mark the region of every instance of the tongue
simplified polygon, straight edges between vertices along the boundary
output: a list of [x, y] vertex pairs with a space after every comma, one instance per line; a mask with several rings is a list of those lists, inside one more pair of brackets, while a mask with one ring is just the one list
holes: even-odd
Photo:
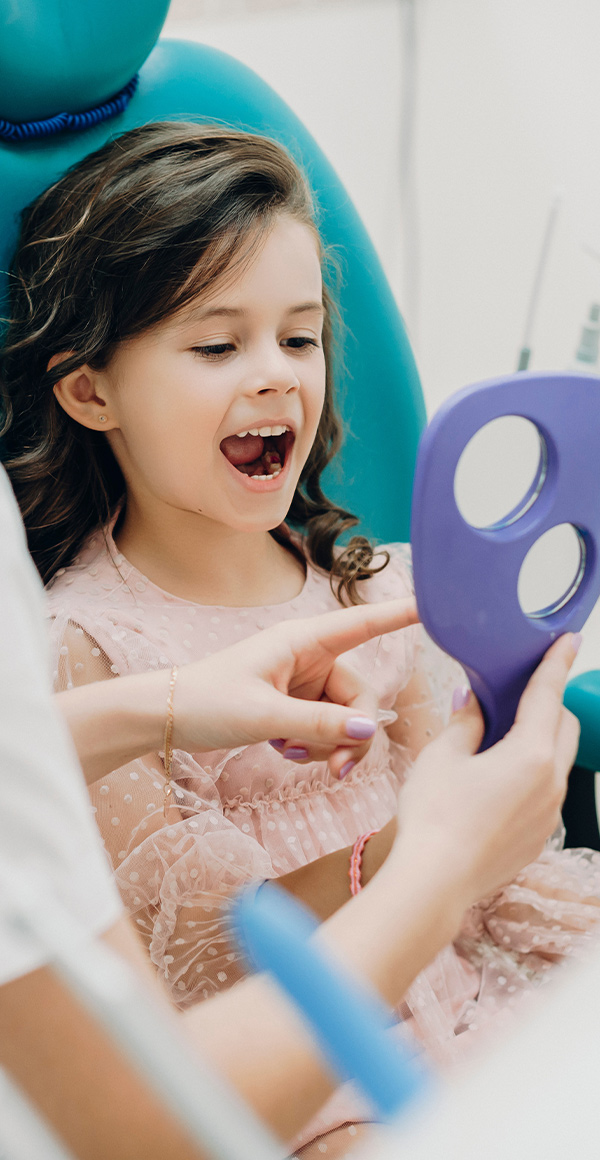
[[222, 440], [220, 447], [222, 452], [232, 465], [239, 466], [251, 463], [261, 458], [264, 450], [264, 438], [248, 434], [241, 438], [235, 435]]

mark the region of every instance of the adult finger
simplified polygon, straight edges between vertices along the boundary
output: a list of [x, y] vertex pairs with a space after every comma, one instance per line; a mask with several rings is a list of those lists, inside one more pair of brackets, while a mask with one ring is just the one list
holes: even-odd
[[343, 769], [343, 777], [366, 755], [373, 739], [379, 708], [379, 698], [371, 685], [362, 679], [355, 669], [341, 660], [337, 660], [331, 670], [324, 692], [332, 702], [339, 704], [344, 704], [354, 712], [347, 729], [351, 739], [344, 748], [339, 748], [328, 758], [330, 770], [338, 777]]
[[473, 693], [465, 685], [464, 689], [456, 690], [453, 701], [462, 705], [452, 713], [450, 721], [438, 738], [432, 743], [440, 752], [440, 759], [443, 760], [444, 750], [454, 755], [461, 754], [466, 756], [475, 754], [478, 750], [484, 736], [484, 720], [477, 699]]
[[369, 742], [355, 748], [348, 748], [348, 743], [336, 746], [330, 745], [326, 747], [318, 743], [312, 743], [305, 738], [299, 737], [287, 739], [278, 738], [270, 742], [281, 754], [284, 759], [292, 760], [297, 764], [308, 764], [312, 762], [325, 762], [333, 775], [341, 780], [347, 775], [362, 758], [368, 750]]
[[[345, 706], [353, 712], [347, 717], [345, 745], [353, 753], [339, 754], [334, 766], [336, 770], [341, 769], [350, 759], [355, 763], [361, 760], [367, 751], [375, 732], [379, 702], [377, 695], [373, 689], [357, 672], [353, 667], [338, 659], [333, 664], [324, 689], [324, 696], [326, 700], [335, 704]], [[283, 755], [290, 749], [295, 760], [329, 761], [332, 751], [332, 746], [309, 745], [306, 758], [297, 758], [297, 754], [303, 743], [300, 738], [288, 739]], [[306, 737], [303, 742], [306, 748]]]
[[[353, 709], [357, 715], [366, 717], [375, 722], [379, 706], [379, 699], [373, 687], [348, 663], [338, 659], [332, 666], [324, 688], [324, 694], [333, 703], [346, 706]], [[359, 734], [360, 739], [364, 740], [364, 734]]]
[[[330, 653], [335, 656], [354, 648], [377, 636], [404, 628], [419, 622], [416, 600], [412, 597], [342, 609], [320, 615], [309, 622], [287, 622], [291, 631], [296, 630], [296, 644], [301, 648], [311, 643], [318, 643]], [[310, 640], [307, 640], [307, 629], [310, 623]]]
[[550, 738], [554, 743], [561, 720], [562, 707], [564, 691], [570, 668], [575, 658], [580, 640], [579, 634], [564, 634], [548, 650], [530, 679], [521, 697], [517, 711], [514, 729], [519, 733], [527, 732], [532, 738]]

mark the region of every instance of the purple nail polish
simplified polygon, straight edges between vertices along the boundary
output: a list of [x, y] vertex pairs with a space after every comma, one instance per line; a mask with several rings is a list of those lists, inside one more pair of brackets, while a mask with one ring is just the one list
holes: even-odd
[[575, 655], [578, 652], [583, 640], [582, 634], [578, 632], [573, 634], [571, 642]]
[[278, 738], [276, 739], [271, 739], [267, 742], [275, 749], [278, 750], [284, 750], [286, 742], [285, 739]]
[[349, 738], [360, 740], [365, 740], [371, 738], [376, 730], [376, 723], [366, 717], [352, 717], [346, 721], [346, 733]]
[[465, 707], [469, 700], [471, 689], [467, 686], [456, 687], [452, 696], [452, 711], [456, 712]]
[[290, 760], [305, 760], [308, 756], [308, 751], [306, 748], [298, 746], [292, 746], [283, 752], [283, 758]]
[[343, 779], [351, 770], [355, 766], [356, 762], [349, 760], [341, 768], [339, 774], [339, 778]]

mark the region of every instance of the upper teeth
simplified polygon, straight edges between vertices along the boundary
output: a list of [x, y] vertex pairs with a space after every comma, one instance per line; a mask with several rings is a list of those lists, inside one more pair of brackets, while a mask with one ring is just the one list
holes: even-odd
[[236, 437], [243, 438], [249, 434], [255, 436], [261, 435], [261, 437], [278, 436], [291, 429], [285, 425], [275, 425], [275, 426], [256, 428], [238, 432]]

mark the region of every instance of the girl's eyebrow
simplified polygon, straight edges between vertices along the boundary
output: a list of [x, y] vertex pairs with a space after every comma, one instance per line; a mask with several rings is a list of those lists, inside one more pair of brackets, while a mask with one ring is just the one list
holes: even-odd
[[306, 302], [293, 307], [287, 312], [290, 314], [295, 314], [307, 312], [318, 312], [322, 314], [324, 313], [323, 303], [315, 301], [316, 302]]

